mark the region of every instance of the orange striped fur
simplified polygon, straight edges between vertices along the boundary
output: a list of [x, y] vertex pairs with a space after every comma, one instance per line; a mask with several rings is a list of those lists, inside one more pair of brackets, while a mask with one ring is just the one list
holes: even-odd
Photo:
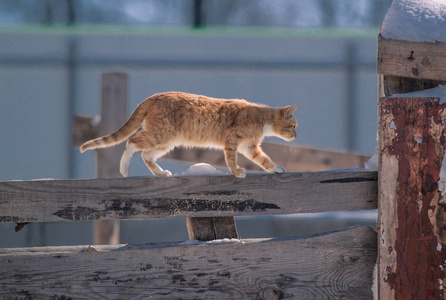
[[126, 123], [117, 131], [109, 135], [91, 140], [83, 144], [80, 148], [81, 153], [88, 150], [113, 146], [127, 140], [126, 148], [121, 158], [120, 171], [125, 178], [128, 174], [128, 168], [131, 158], [135, 152], [140, 152], [145, 163], [154, 175], [172, 175], [169, 171], [163, 169], [156, 163], [157, 159], [177, 146], [194, 147], [216, 147], [223, 148], [228, 168], [237, 177], [245, 177], [245, 170], [236, 164], [238, 151], [267, 171], [280, 173], [285, 170], [277, 165], [260, 149], [260, 143], [265, 136], [276, 136], [288, 141], [297, 138], [296, 130], [297, 123], [293, 113], [296, 109], [295, 105], [282, 108], [272, 108], [264, 105], [260, 105], [237, 99], [219, 99], [178, 92], [168, 92], [153, 95], [140, 103]]

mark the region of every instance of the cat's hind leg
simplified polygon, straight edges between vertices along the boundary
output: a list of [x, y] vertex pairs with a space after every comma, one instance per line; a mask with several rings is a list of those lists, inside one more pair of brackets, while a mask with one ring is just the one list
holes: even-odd
[[136, 146], [135, 144], [128, 141], [127, 142], [126, 147], [122, 155], [120, 162], [120, 172], [123, 177], [127, 177], [128, 175], [128, 170], [130, 163], [130, 161], [134, 153], [138, 151]]
[[[127, 156], [123, 156], [123, 158], [121, 166], [127, 167], [131, 156], [134, 152], [138, 151], [142, 151], [141, 156], [143, 160], [151, 172], [155, 175], [171, 176], [171, 172], [167, 170], [163, 170], [156, 162], [156, 159], [162, 156], [166, 153], [172, 149], [168, 146], [166, 146], [168, 141], [164, 136], [158, 136], [150, 132], [149, 132], [143, 130], [138, 132], [135, 136], [129, 139], [127, 143], [129, 150], [128, 155], [130, 156], [127, 164]], [[135, 150], [132, 152], [130, 151]]]
[[173, 175], [172, 174], [169, 170], [164, 170], [156, 163], [156, 159], [164, 154], [170, 150], [168, 149], [150, 149], [148, 150], [143, 150], [141, 155], [143, 160], [147, 166], [154, 175], [169, 176]]
[[262, 150], [258, 144], [244, 144], [239, 147], [242, 154], [268, 172], [281, 173], [285, 172], [284, 168], [276, 165]]

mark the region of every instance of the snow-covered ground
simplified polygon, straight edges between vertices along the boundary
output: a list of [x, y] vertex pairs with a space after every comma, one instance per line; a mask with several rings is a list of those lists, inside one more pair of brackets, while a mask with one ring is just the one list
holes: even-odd
[[384, 38], [402, 40], [426, 42], [446, 42], [446, 0], [394, 0], [389, 10], [384, 19], [381, 29], [381, 33]]

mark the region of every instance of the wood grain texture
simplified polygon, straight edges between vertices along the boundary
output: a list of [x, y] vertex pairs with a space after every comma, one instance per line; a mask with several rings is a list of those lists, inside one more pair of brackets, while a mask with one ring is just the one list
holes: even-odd
[[[101, 121], [98, 127], [98, 137], [107, 135], [119, 129], [127, 120], [127, 73], [112, 71], [102, 73], [100, 106], [101, 108]], [[105, 149], [98, 149], [96, 152], [96, 177], [102, 178], [113, 177], [121, 177], [119, 171], [120, 159], [125, 146], [123, 145], [117, 145], [117, 146]], [[115, 244], [119, 243], [120, 226], [119, 221], [101, 220], [97, 220], [93, 225], [93, 238], [94, 244]]]
[[229, 175], [219, 176], [154, 177], [63, 180], [16, 181], [0, 182], [0, 223], [41, 222], [110, 219], [124, 219], [182, 217], [209, 217], [247, 215], [267, 215], [350, 210], [377, 209], [377, 172], [323, 172], [319, 173], [249, 174], [245, 179], [239, 179]]
[[378, 43], [378, 73], [380, 74], [411, 78], [436, 80], [441, 81], [446, 81], [446, 43], [438, 42], [434, 43], [392, 40], [383, 38], [379, 34]]
[[[351, 168], [356, 166], [363, 167], [365, 162], [370, 158], [370, 155], [366, 155], [349, 152], [334, 151], [305, 147], [289, 144], [285, 144], [269, 142], [263, 142], [261, 146], [265, 153], [277, 164], [283, 167], [289, 172], [313, 172]], [[215, 149], [201, 149], [197, 148], [193, 149], [179, 148], [175, 149], [162, 158], [198, 163], [199, 162], [208, 163], [212, 165], [226, 167], [223, 151]], [[261, 170], [258, 166], [240, 154], [237, 161], [239, 165], [249, 170]]]
[[239, 237], [234, 217], [186, 217], [186, 223], [189, 239], [192, 240], [207, 241], [219, 239], [232, 238], [238, 239]]
[[[120, 128], [127, 120], [127, 74], [123, 72], [106, 72], [102, 74], [101, 89], [101, 98], [100, 102], [101, 112], [101, 120], [98, 127], [98, 137], [104, 136], [112, 133]], [[121, 177], [119, 171], [120, 159], [125, 147], [125, 144], [121, 144], [116, 146], [104, 149], [97, 149], [96, 164], [96, 177], [102, 178], [109, 177]]]
[[376, 233], [368, 227], [362, 226], [350, 230], [304, 239], [288, 238], [290, 239], [246, 240], [241, 242], [218, 244], [214, 242], [195, 245], [176, 244], [164, 245], [153, 244], [140, 247], [123, 246], [114, 248], [91, 247], [80, 253], [78, 247], [63, 247], [57, 252], [57, 247], [34, 249], [26, 253], [19, 249], [16, 254], [0, 249], [0, 299], [51, 299], [139, 299], [151, 297], [155, 299], [328, 299], [372, 299], [372, 275], [376, 257]]
[[445, 223], [446, 217], [443, 195], [438, 187], [440, 170], [446, 146], [445, 104], [439, 104], [439, 99], [431, 98], [401, 98], [381, 98], [379, 104], [379, 152], [380, 150], [378, 229], [379, 234], [378, 251], [378, 278], [380, 299], [444, 299], [446, 295], [445, 287], [446, 249]]

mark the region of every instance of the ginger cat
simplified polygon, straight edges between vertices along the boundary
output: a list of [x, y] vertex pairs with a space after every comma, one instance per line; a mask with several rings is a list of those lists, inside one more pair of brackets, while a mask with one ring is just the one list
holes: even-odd
[[171, 172], [163, 169], [157, 164], [156, 160], [177, 146], [196, 147], [214, 147], [223, 148], [228, 168], [237, 177], [241, 178], [245, 177], [245, 170], [237, 165], [237, 152], [241, 153], [268, 172], [283, 173], [284, 169], [276, 165], [260, 148], [260, 143], [265, 136], [276, 136], [288, 141], [297, 138], [296, 129], [297, 123], [293, 113], [296, 109], [296, 105], [282, 108], [272, 108], [236, 99], [217, 99], [203, 96], [177, 92], [168, 92], [153, 95], [140, 103], [126, 123], [117, 131], [109, 135], [88, 141], [79, 148], [81, 152], [91, 149], [103, 148], [115, 145], [127, 140], [127, 144], [120, 163], [120, 173], [126, 178], [131, 158], [135, 152], [142, 151], [142, 159], [154, 175], [161, 175], [170, 176]]

